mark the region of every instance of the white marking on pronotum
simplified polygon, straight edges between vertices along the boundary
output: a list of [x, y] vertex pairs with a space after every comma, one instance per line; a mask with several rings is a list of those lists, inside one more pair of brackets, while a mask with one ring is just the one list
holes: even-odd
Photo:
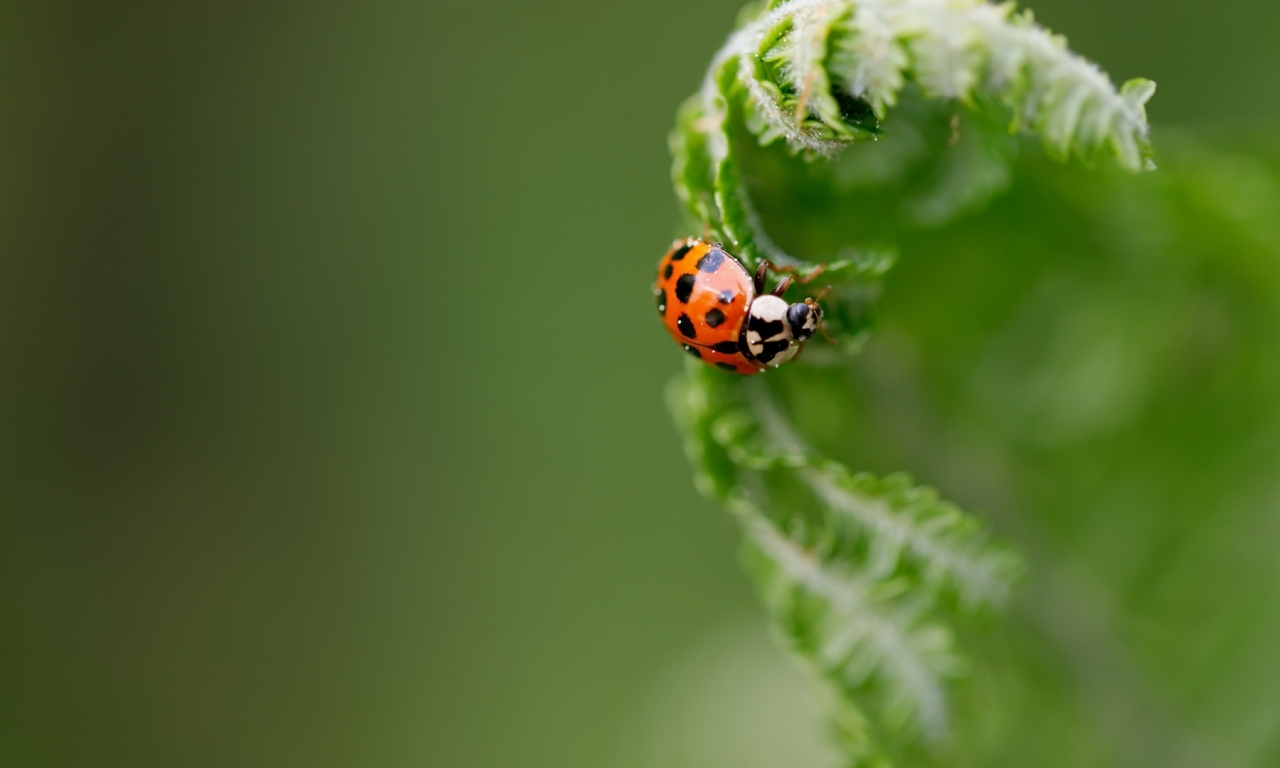
[[[764, 353], [766, 344], [771, 343], [784, 342], [790, 345], [793, 339], [786, 315], [788, 304], [780, 298], [772, 295], [759, 296], [752, 302], [749, 313], [746, 338], [750, 353], [758, 358]], [[753, 320], [762, 323], [778, 323], [780, 330], [767, 338], [763, 338], [758, 330], [752, 329]], [[775, 367], [795, 355], [788, 347], [767, 360], [760, 361]]]

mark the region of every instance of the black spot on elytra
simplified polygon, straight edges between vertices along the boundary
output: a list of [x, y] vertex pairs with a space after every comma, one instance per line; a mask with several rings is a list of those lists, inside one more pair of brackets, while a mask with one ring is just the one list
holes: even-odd
[[696, 338], [696, 331], [694, 326], [688, 315], [682, 313], [678, 318], [676, 323], [682, 334], [691, 339]]
[[713, 328], [717, 327], [725, 321], [726, 317], [722, 311], [714, 307], [705, 314], [705, 321], [707, 325]]
[[696, 276], [693, 274], [685, 274], [676, 280], [675, 294], [677, 299], [682, 303], [688, 303], [696, 282]]
[[767, 321], [755, 316], [749, 317], [749, 330], [758, 333], [761, 339], [768, 339], [783, 332], [784, 325], [782, 320], [771, 321]]
[[698, 260], [696, 267], [701, 271], [710, 273], [714, 273], [724, 261], [725, 257], [724, 252], [718, 249], [712, 249]]
[[663, 279], [669, 279], [673, 273], [674, 268], [672, 263], [668, 262], [663, 272]]
[[689, 345], [683, 345], [683, 348], [686, 352], [695, 357], [701, 359], [702, 355], [696, 347]]
[[715, 351], [724, 354], [735, 354], [739, 351], [738, 342], [734, 341], [724, 341], [715, 344], [711, 348]]
[[720, 368], [725, 370], [730, 371], [736, 372], [738, 367], [733, 364], [725, 362], [716, 362], [715, 365]]
[[689, 244], [685, 244], [674, 251], [670, 257], [670, 261], [674, 262], [682, 260], [695, 245]]
[[666, 296], [665, 291], [661, 289], [656, 289], [656, 302], [657, 310], [660, 315], [665, 315], [666, 301]]
[[730, 304], [735, 297], [735, 292], [727, 289], [722, 291], [718, 295], [718, 301], [723, 304]]

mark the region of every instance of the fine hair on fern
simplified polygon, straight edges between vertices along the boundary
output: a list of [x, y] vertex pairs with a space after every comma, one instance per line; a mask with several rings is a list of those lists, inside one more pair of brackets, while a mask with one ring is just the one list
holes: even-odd
[[694, 218], [735, 249], [751, 269], [764, 257], [786, 266], [798, 261], [778, 248], [763, 230], [745, 190], [732, 148], [731, 124], [735, 111], [764, 145], [782, 138], [793, 151], [831, 156], [854, 141], [876, 139], [877, 126], [910, 81], [925, 96], [973, 105], [978, 99], [997, 101], [1009, 110], [1011, 127], [1035, 132], [1054, 156], [1077, 155], [1089, 161], [1110, 150], [1124, 168], [1135, 171], [1153, 168], [1144, 106], [1154, 92], [1154, 82], [1132, 79], [1118, 90], [1096, 66], [1068, 51], [1064, 40], [1035, 25], [1029, 13], [1016, 14], [1012, 4], [993, 5], [979, 0], [793, 0], [774, 4], [733, 34], [714, 58], [700, 93], [684, 105], [673, 140], [675, 187]]
[[[724, 503], [745, 529], [748, 561], [781, 638], [832, 692], [832, 720], [850, 765], [910, 765], [944, 755], [952, 726], [951, 693], [967, 674], [956, 622], [978, 615], [996, 615], [1011, 597], [1023, 566], [1020, 556], [987, 533], [982, 522], [901, 473], [882, 477], [852, 471], [810, 445], [792, 412], [811, 377], [840, 368], [866, 341], [882, 279], [897, 258], [892, 225], [863, 241], [835, 222], [823, 253], [791, 252], [770, 231], [754, 193], [798, 177], [835, 197], [865, 188], [880, 190], [879, 201], [901, 198], [915, 226], [936, 226], [980, 203], [1007, 182], [1010, 132], [1036, 136], [1050, 157], [1091, 163], [1108, 154], [1130, 172], [1153, 168], [1144, 105], [1155, 89], [1152, 82], [1134, 79], [1118, 89], [1096, 66], [1068, 51], [1065, 41], [1034, 24], [1030, 13], [974, 0], [795, 0], [768, 3], [745, 21], [713, 58], [701, 90], [681, 108], [671, 139], [674, 184], [696, 231], [710, 232], [753, 270], [765, 259], [807, 277], [821, 270], [822, 279], [799, 290], [830, 288], [827, 328], [837, 344], [808, 351], [799, 366], [743, 380], [692, 361], [667, 393], [702, 491]], [[842, 171], [838, 155], [861, 144], [865, 163]], [[858, 211], [832, 208], [824, 215], [856, 218]], [[754, 171], [753, 159], [771, 170]]]

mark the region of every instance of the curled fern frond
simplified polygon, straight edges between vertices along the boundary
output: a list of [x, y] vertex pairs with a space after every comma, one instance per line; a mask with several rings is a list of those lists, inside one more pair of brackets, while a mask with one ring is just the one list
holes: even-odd
[[976, 520], [964, 514], [954, 505], [939, 499], [934, 489], [916, 487], [904, 473], [881, 479], [866, 473], [852, 474], [839, 463], [822, 459], [806, 446], [771, 398], [757, 396], [753, 400], [755, 413], [768, 444], [785, 446], [798, 479], [827, 507], [846, 528], [868, 539], [866, 566], [872, 574], [891, 574], [905, 558], [931, 588], [954, 593], [967, 607], [1000, 606], [1008, 599], [1011, 576], [1018, 570], [1018, 559], [1006, 550], [990, 545]]
[[[738, 29], [714, 58], [700, 93], [683, 105], [671, 141], [675, 187], [698, 229], [711, 233], [753, 270], [764, 258], [816, 283], [791, 289], [815, 295], [824, 286], [825, 327], [836, 347], [811, 342], [792, 371], [744, 380], [693, 362], [668, 393], [701, 489], [725, 504], [745, 528], [750, 563], [782, 639], [835, 693], [835, 718], [851, 765], [901, 765], [939, 754], [952, 726], [951, 693], [964, 680], [966, 665], [956, 622], [977, 612], [998, 611], [1009, 599], [1020, 570], [1020, 557], [985, 533], [981, 522], [901, 473], [882, 477], [853, 472], [809, 443], [791, 413], [808, 391], [806, 373], [835, 369], [866, 340], [881, 279], [896, 259], [897, 233], [905, 227], [940, 227], [979, 207], [1010, 184], [1016, 132], [1036, 134], [1053, 158], [1113, 156], [1131, 172], [1152, 168], [1144, 106], [1155, 86], [1137, 79], [1118, 89], [1093, 65], [1068, 51], [1064, 40], [1035, 25], [1030, 14], [976, 0], [791, 0], [770, 3]], [[779, 240], [808, 243], [810, 251], [797, 256], [779, 246]], [[804, 223], [781, 221], [778, 241], [769, 232], [782, 213], [807, 218]], [[816, 163], [862, 143], [839, 163]]]
[[1013, 129], [1034, 132], [1055, 157], [1077, 156], [1090, 160], [1109, 151], [1125, 169], [1136, 171], [1153, 168], [1145, 108], [1156, 87], [1150, 80], [1133, 79], [1119, 89], [1093, 64], [1067, 50], [1065, 40], [1036, 25], [1029, 13], [1016, 13], [1011, 3], [995, 5], [979, 0], [793, 0], [775, 4], [733, 34], [713, 60], [700, 93], [685, 104], [672, 140], [676, 188], [691, 214], [739, 252], [753, 266], [760, 258], [794, 266], [797, 260], [776, 247], [764, 231], [731, 149], [737, 122], [765, 145], [782, 138], [793, 151], [828, 157], [855, 142], [877, 139], [881, 121], [910, 83], [927, 98], [953, 100], [971, 108], [1001, 104]]
[[869, 563], [873, 571], [892, 571], [902, 557], [909, 559], [918, 568], [924, 581], [941, 590], [952, 590], [967, 607], [1002, 606], [1008, 598], [1011, 578], [1018, 568], [1018, 559], [1007, 550], [989, 545], [977, 520], [962, 513], [957, 506], [939, 499], [934, 489], [915, 486], [907, 475], [895, 474], [882, 479], [865, 473], [850, 474], [841, 464], [826, 461], [818, 467], [805, 468], [798, 474], [829, 508], [861, 530], [867, 531], [872, 544]]
[[911, 588], [904, 580], [865, 573], [802, 545], [776, 528], [764, 512], [740, 495], [729, 499], [729, 506], [743, 524], [749, 542], [757, 551], [758, 573], [767, 601], [797, 647], [813, 660], [816, 669], [856, 696], [863, 688], [877, 697], [881, 717], [899, 731], [916, 722], [927, 737], [936, 741], [945, 734], [948, 716], [943, 683], [961, 668], [950, 631], [940, 623], [928, 621], [925, 605], [902, 600]]
[[854, 719], [862, 727], [844, 733], [849, 754], [880, 755], [908, 752], [917, 741], [926, 745], [941, 742], [948, 729], [947, 689], [962, 673], [964, 665], [951, 628], [940, 616], [940, 601], [953, 596], [964, 607], [997, 606], [1007, 598], [1020, 563], [1012, 553], [988, 541], [976, 521], [901, 474], [881, 480], [869, 475], [852, 475], [835, 462], [821, 458], [793, 433], [776, 395], [762, 382], [741, 383], [695, 363], [671, 389], [669, 402], [685, 434], [687, 452], [698, 468], [699, 487], [722, 500], [742, 523], [749, 543], [749, 560], [782, 636], [816, 673], [831, 684], [842, 707], [842, 720]]

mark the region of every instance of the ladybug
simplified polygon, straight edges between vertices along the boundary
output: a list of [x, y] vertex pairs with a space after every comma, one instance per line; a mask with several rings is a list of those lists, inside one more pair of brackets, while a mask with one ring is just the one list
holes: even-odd
[[678, 240], [660, 261], [654, 290], [657, 310], [671, 336], [688, 354], [728, 371], [748, 376], [792, 360], [821, 324], [822, 308], [812, 299], [790, 304], [781, 298], [793, 279], [787, 276], [768, 294], [764, 290], [769, 263], [765, 260], [753, 276], [718, 243], [708, 243], [695, 238]]

